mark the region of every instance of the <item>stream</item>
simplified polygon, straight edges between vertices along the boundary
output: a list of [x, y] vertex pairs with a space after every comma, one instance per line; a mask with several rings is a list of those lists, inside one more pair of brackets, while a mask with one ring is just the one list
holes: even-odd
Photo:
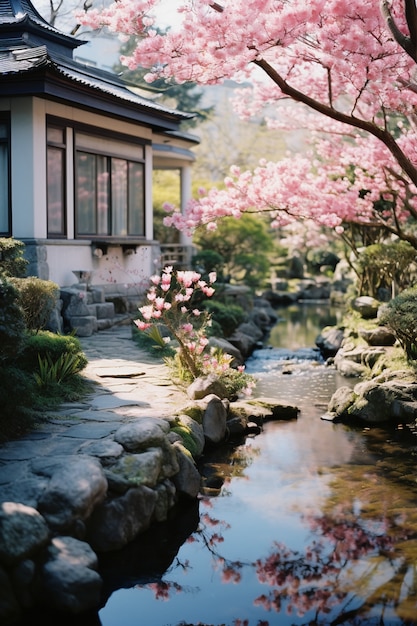
[[313, 341], [324, 326], [336, 323], [338, 314], [319, 304], [283, 308], [267, 347], [255, 352], [246, 369], [258, 377], [257, 394], [300, 406], [299, 419], [286, 422], [268, 422], [260, 435], [247, 438], [234, 448], [223, 446], [204, 458], [203, 474], [217, 477], [217, 488], [182, 509], [180, 516], [145, 533], [119, 554], [103, 558], [100, 565], [105, 580], [107, 601], [98, 616], [101, 626], [149, 626], [210, 625], [221, 626], [382, 625], [386, 626], [417, 625], [417, 439], [406, 429], [391, 430], [352, 428], [320, 420], [336, 387], [357, 382], [345, 379], [321, 362]]

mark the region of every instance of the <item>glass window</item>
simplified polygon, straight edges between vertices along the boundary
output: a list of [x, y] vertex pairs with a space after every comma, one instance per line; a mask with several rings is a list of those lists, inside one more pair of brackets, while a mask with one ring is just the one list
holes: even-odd
[[[77, 138], [76, 161], [76, 231], [78, 236], [88, 236], [141, 237], [145, 236], [144, 209], [144, 152], [143, 147], [120, 142], [91, 137], [90, 149], [86, 149], [89, 143], [87, 135], [81, 134]], [[109, 152], [105, 154], [99, 154], [104, 149]], [[126, 157], [121, 156], [124, 150]], [[137, 160], [133, 158], [136, 154]]]
[[48, 237], [61, 237], [66, 235], [66, 210], [65, 191], [66, 187], [65, 182], [66, 158], [65, 129], [56, 127], [48, 127], [47, 132], [47, 213]]
[[8, 122], [0, 119], [0, 235], [7, 236], [11, 234], [10, 204], [10, 141], [9, 126]]
[[144, 169], [142, 164], [130, 162], [129, 165], [129, 178], [128, 201], [128, 209], [129, 235], [143, 236], [145, 232], [144, 205]]

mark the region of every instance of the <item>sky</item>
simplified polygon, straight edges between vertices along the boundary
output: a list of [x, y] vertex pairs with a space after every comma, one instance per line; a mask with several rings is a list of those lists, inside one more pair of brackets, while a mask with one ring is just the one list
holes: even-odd
[[[176, 7], [180, 4], [180, 0], [160, 0], [158, 8], [155, 12], [158, 17], [158, 21], [161, 26], [169, 26], [175, 24], [178, 20], [178, 16], [176, 12]], [[72, 18], [71, 13], [73, 9], [78, 8], [83, 4], [78, 0], [66, 0], [65, 5], [65, 22], [71, 23]], [[45, 19], [49, 19], [49, 0], [32, 0], [32, 3]], [[58, 27], [64, 29], [63, 22], [58, 25]], [[64, 15], [64, 11], [62, 11], [60, 15]]]

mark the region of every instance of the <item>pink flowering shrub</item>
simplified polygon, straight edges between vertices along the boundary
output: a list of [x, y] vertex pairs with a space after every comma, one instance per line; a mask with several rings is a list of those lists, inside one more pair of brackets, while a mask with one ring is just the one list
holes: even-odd
[[211, 323], [210, 314], [196, 307], [195, 300], [202, 297], [209, 298], [214, 294], [215, 271], [208, 274], [208, 282], [202, 279], [200, 273], [193, 271], [176, 271], [170, 266], [163, 269], [161, 275], [155, 275], [150, 278], [151, 286], [147, 294], [147, 303], [139, 308], [140, 317], [134, 322], [139, 330], [156, 338], [155, 328], [163, 324], [178, 347], [174, 357], [165, 359], [176, 373], [176, 378], [190, 382], [198, 377], [213, 374], [223, 381], [227, 390], [231, 394], [241, 391], [249, 395], [255, 383], [253, 379], [245, 374], [242, 367], [235, 370], [231, 367], [232, 357], [218, 350], [208, 350], [207, 330]]

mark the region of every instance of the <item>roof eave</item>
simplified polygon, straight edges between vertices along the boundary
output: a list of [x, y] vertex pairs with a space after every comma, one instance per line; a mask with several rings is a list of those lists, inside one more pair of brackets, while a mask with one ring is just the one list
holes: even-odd
[[178, 131], [179, 125], [184, 119], [182, 115], [159, 111], [154, 111], [150, 108], [142, 107], [138, 104], [125, 101], [107, 93], [79, 83], [66, 80], [56, 72], [45, 71], [45, 66], [34, 71], [16, 74], [0, 74], [1, 96], [5, 97], [20, 96], [36, 96], [82, 108], [91, 112], [105, 114], [115, 118], [150, 126], [158, 132]]

